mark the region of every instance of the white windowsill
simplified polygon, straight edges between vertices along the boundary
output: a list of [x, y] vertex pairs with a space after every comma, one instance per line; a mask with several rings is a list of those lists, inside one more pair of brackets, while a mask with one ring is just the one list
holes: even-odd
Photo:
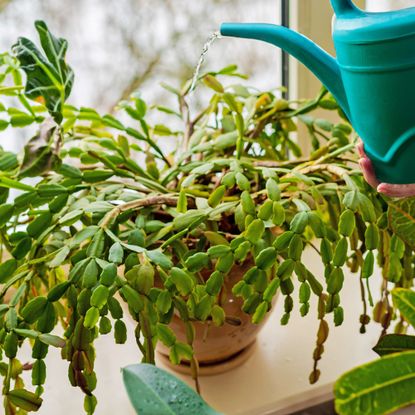
[[[282, 301], [278, 302], [274, 311], [260, 335], [254, 355], [240, 367], [222, 375], [201, 378], [201, 385], [204, 398], [218, 410], [227, 415], [288, 415], [287, 408], [295, 410], [302, 400], [318, 402], [330, 395], [332, 384], [341, 374], [359, 364], [376, 359], [376, 354], [370, 350], [376, 344], [381, 328], [376, 324], [371, 324], [366, 335], [359, 334], [359, 325], [358, 321], [361, 310], [358, 276], [347, 274], [342, 297], [346, 318], [343, 327], [331, 329], [324, 356], [320, 363], [322, 374], [320, 382], [314, 386], [308, 385], [308, 376], [312, 363], [311, 359], [318, 323], [314, 312], [304, 319], [299, 316], [297, 307], [288, 326], [283, 328], [279, 323], [283, 308]], [[115, 345], [111, 334], [101, 338], [96, 342], [97, 356], [96, 367], [98, 382], [96, 393], [98, 400], [97, 415], [134, 414], [123, 387], [120, 368], [140, 361], [140, 354], [137, 348], [132, 334], [134, 327], [130, 322], [128, 343], [124, 345]], [[49, 415], [59, 413], [83, 414], [83, 396], [81, 391], [70, 386], [67, 377], [67, 362], [62, 361], [58, 350], [51, 348], [47, 360], [48, 374], [45, 387], [44, 404], [38, 414]], [[313, 250], [306, 253], [305, 263], [317, 276], [321, 277], [321, 266], [317, 257]], [[378, 296], [378, 278], [373, 277], [371, 283], [374, 297]], [[22, 361], [31, 361], [29, 350], [26, 349]], [[187, 377], [181, 377], [191, 384], [192, 380]], [[316, 308], [313, 302], [312, 309]]]

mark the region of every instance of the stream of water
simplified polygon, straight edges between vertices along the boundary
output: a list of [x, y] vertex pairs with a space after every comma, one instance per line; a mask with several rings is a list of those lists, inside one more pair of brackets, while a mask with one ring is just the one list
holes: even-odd
[[205, 58], [209, 50], [212, 45], [217, 39], [221, 38], [221, 35], [219, 31], [218, 31], [211, 34], [204, 45], [197, 65], [192, 79], [192, 83], [189, 92], [189, 94], [194, 90], [198, 80], [200, 74], [201, 68], [205, 60]]

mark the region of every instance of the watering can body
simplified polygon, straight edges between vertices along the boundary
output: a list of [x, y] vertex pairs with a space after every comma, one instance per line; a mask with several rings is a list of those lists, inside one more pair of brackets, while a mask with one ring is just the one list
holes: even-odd
[[333, 58], [314, 43], [303, 36], [286, 28], [274, 25], [226, 23], [221, 26], [221, 35], [257, 39], [271, 43], [282, 48], [297, 58], [313, 72], [331, 92], [364, 142], [367, 155], [372, 160], [377, 178], [382, 182], [400, 184], [415, 183], [415, 8], [383, 13], [369, 13], [356, 8], [350, 0], [331, 0], [336, 16], [333, 26], [333, 36], [337, 57]]

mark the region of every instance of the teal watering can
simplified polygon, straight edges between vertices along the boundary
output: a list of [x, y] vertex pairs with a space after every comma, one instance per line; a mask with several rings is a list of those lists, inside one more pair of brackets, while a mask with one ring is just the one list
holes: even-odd
[[284, 27], [267, 24], [252, 24], [226, 23], [221, 26], [221, 35], [261, 40], [276, 45], [294, 56], [312, 71], [333, 95], [365, 144], [365, 152], [372, 161], [378, 179], [382, 182], [398, 184], [415, 183], [415, 8], [389, 12], [373, 13], [363, 11], [356, 7], [351, 0], [330, 0], [336, 16], [333, 26], [333, 36], [337, 58], [331, 56], [306, 37]]

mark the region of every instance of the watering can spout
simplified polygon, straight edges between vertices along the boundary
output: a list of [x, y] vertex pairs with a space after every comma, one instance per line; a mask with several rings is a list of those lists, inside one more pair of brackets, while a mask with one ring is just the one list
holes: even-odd
[[[296, 58], [311, 70], [333, 95], [345, 114], [350, 118], [350, 111], [340, 70], [336, 60], [313, 42], [304, 36], [284, 27], [270, 24], [263, 24], [223, 23], [220, 30], [222, 36], [226, 36], [243, 38], [260, 40], [272, 44], [281, 48]], [[346, 1], [332, 1], [340, 6], [340, 3], [349, 3]]]

